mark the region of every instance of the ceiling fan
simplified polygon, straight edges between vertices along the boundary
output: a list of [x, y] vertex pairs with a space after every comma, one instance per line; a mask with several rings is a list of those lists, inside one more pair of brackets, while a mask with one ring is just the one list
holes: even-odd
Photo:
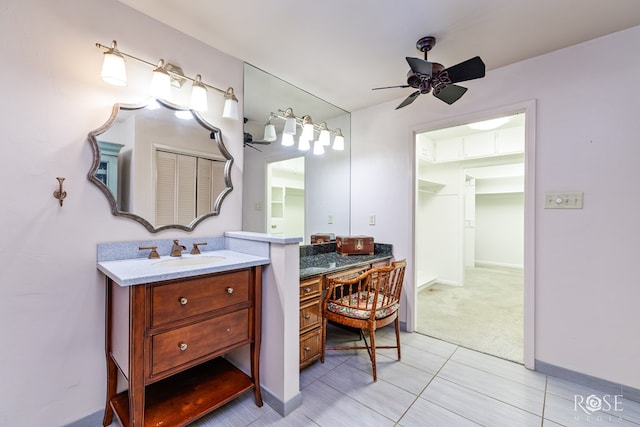
[[477, 56], [445, 69], [442, 64], [427, 61], [427, 54], [435, 46], [436, 38], [430, 35], [417, 40], [416, 47], [419, 51], [424, 52], [424, 60], [419, 58], [405, 57], [411, 69], [407, 74], [407, 85], [401, 85], [373, 88], [372, 90], [395, 88], [406, 88], [411, 87], [418, 90], [411, 93], [396, 109], [402, 108], [412, 103], [421, 94], [428, 94], [431, 90], [434, 96], [450, 105], [457, 101], [468, 89], [454, 83], [485, 77], [485, 65], [481, 58]]
[[[257, 140], [253, 140], [253, 137], [251, 133], [245, 132], [244, 133], [244, 147], [249, 147], [254, 149], [258, 151], [262, 151], [253, 146], [253, 144], [266, 145], [272, 144], [271, 143], [271, 141]], [[244, 121], [245, 125], [246, 124], [248, 120], [245, 116]]]

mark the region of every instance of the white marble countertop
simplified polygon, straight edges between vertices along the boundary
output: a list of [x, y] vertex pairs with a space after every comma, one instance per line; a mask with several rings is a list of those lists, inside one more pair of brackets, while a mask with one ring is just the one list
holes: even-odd
[[269, 264], [271, 259], [229, 250], [215, 250], [213, 251], [204, 251], [198, 255], [184, 254], [180, 257], [162, 256], [158, 259], [139, 258], [109, 261], [101, 261], [96, 264], [98, 269], [121, 286], [127, 286], [206, 274]]

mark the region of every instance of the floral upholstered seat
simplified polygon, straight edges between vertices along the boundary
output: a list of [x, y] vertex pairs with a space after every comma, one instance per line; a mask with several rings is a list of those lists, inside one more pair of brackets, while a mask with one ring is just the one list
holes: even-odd
[[[353, 318], [358, 319], [368, 319], [371, 315], [371, 311], [373, 307], [373, 302], [376, 298], [374, 293], [362, 292], [346, 296], [336, 301], [329, 301], [327, 305], [327, 310]], [[376, 306], [382, 308], [375, 310], [375, 318], [380, 319], [384, 318], [395, 312], [399, 307], [399, 303], [394, 303], [383, 307], [384, 295], [377, 295]]]
[[[396, 335], [396, 346], [381, 346], [377, 348], [396, 348], [399, 361], [401, 357], [398, 312], [406, 264], [405, 260], [393, 262], [391, 266], [375, 268], [366, 271], [355, 278], [349, 279], [331, 278], [328, 282], [328, 288], [322, 303], [322, 314], [323, 318], [321, 363], [324, 363], [325, 354], [326, 350], [336, 350], [367, 349], [371, 358], [374, 382], [377, 380], [376, 365], [375, 329], [394, 323]], [[364, 346], [326, 346], [327, 321], [350, 327], [359, 329], [361, 338], [364, 342]], [[364, 332], [368, 330], [369, 344]]]

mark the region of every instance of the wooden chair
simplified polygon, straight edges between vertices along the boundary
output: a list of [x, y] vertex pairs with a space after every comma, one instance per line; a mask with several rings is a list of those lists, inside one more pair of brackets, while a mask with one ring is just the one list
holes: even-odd
[[[380, 346], [376, 348], [397, 348], [398, 361], [401, 359], [401, 352], [398, 313], [406, 264], [406, 260], [394, 261], [391, 266], [370, 269], [353, 279], [329, 278], [327, 291], [322, 303], [322, 314], [323, 318], [321, 363], [324, 363], [326, 350], [340, 350], [367, 349], [371, 360], [373, 372], [373, 380], [377, 382], [375, 330], [393, 323], [395, 327], [396, 341], [396, 346]], [[326, 347], [327, 320], [337, 324], [359, 329], [361, 338], [364, 342], [365, 346], [341, 346]], [[364, 330], [368, 331], [370, 345], [367, 341]]]

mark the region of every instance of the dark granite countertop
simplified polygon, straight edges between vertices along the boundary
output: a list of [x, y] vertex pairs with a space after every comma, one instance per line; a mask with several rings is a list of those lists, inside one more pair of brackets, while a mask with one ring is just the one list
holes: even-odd
[[337, 272], [351, 268], [390, 258], [393, 256], [392, 251], [392, 245], [375, 243], [374, 248], [374, 255], [341, 255], [335, 251], [335, 243], [326, 243], [324, 244], [307, 245], [301, 246], [300, 255], [300, 279], [304, 279], [319, 275]]

